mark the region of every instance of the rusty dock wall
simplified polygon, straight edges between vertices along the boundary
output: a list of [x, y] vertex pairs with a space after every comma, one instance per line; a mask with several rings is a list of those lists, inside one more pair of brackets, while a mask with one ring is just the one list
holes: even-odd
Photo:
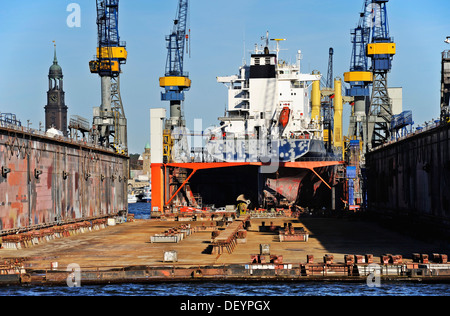
[[422, 225], [429, 224], [434, 230], [438, 229], [442, 232], [450, 232], [450, 172], [450, 124], [441, 123], [431, 128], [375, 149], [366, 155], [368, 193], [367, 191], [368, 207], [371, 212], [385, 215], [391, 218], [397, 218], [410, 223], [416, 223]]
[[87, 143], [62, 137], [49, 137], [38, 131], [16, 126], [0, 127], [0, 235], [5, 235], [16, 232], [89, 219], [107, 217], [127, 210], [128, 156], [118, 155], [114, 151]]
[[403, 282], [450, 283], [450, 264], [427, 264], [415, 263], [393, 264], [373, 264], [337, 263], [333, 264], [319, 263], [273, 264], [240, 264], [201, 266], [175, 266], [130, 266], [87, 267], [72, 269], [42, 268], [30, 269], [17, 260], [13, 263], [6, 262], [0, 268], [5, 273], [0, 273], [0, 286], [5, 285], [67, 285], [70, 280], [75, 279], [75, 274], [78, 274], [78, 286], [85, 285], [103, 284], [181, 282], [336, 282], [358, 282], [365, 283], [377, 276], [381, 282]]

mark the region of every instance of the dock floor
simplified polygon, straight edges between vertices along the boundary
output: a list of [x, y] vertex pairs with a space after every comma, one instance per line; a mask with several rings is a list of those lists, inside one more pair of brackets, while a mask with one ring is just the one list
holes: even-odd
[[[412, 253], [450, 253], [450, 246], [445, 243], [429, 243], [386, 229], [375, 223], [345, 218], [303, 218], [299, 219], [289, 218], [257, 219], [253, 218], [247, 232], [246, 243], [239, 243], [232, 253], [211, 254], [211, 231], [197, 232], [177, 243], [150, 243], [150, 236], [161, 233], [170, 228], [183, 224], [202, 225], [204, 222], [183, 222], [163, 221], [155, 219], [147, 220], [137, 220], [81, 234], [53, 240], [28, 248], [15, 250], [9, 249], [0, 249], [0, 258], [26, 258], [26, 267], [33, 269], [49, 269], [52, 263], [57, 262], [60, 269], [74, 263], [82, 267], [90, 267], [105, 268], [109, 267], [183, 265], [201, 266], [212, 265], [247, 264], [251, 262], [250, 254], [260, 254], [260, 244], [270, 244], [270, 254], [283, 256], [283, 263], [305, 263], [307, 255], [313, 255], [315, 262], [322, 262], [325, 254], [333, 255], [335, 263], [344, 262], [344, 256], [348, 254], [372, 254], [376, 263], [380, 263], [380, 256], [384, 254], [402, 255], [405, 261], [411, 258]], [[263, 221], [267, 227], [271, 222], [278, 227], [290, 222], [295, 227], [304, 227], [309, 234], [308, 242], [280, 242], [277, 233], [259, 231]], [[177, 251], [178, 263], [168, 263], [163, 261], [165, 251]]]

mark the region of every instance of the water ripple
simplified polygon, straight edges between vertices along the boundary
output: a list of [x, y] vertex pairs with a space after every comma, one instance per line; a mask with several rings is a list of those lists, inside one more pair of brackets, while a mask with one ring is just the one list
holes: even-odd
[[364, 284], [346, 283], [254, 283], [247, 284], [240, 283], [204, 282], [206, 283], [177, 283], [143, 284], [99, 285], [82, 286], [77, 288], [71, 288], [63, 286], [31, 286], [27, 287], [13, 286], [0, 288], [0, 296], [120, 296], [235, 296], [239, 297], [251, 296], [255, 297], [262, 296], [378, 296], [450, 296], [450, 284], [395, 283], [382, 284], [379, 288], [371, 288]]

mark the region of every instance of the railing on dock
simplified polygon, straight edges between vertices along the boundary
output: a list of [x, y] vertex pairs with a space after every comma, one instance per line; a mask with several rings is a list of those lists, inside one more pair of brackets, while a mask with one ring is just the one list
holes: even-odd
[[90, 139], [86, 137], [78, 139], [78, 135], [76, 135], [76, 138], [68, 137], [57, 135], [48, 135], [45, 131], [34, 129], [28, 126], [24, 126], [7, 121], [3, 120], [0, 120], [0, 128], [8, 132], [24, 133], [31, 136], [35, 136], [48, 139], [64, 142], [68, 144], [79, 146], [87, 146], [99, 150], [114, 153], [116, 152], [111, 148], [101, 146]]

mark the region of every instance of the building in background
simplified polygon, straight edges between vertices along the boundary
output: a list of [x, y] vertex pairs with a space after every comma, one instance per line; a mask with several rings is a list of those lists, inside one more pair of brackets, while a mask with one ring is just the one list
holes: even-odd
[[58, 62], [56, 54], [56, 44], [55, 47], [54, 58], [53, 65], [50, 67], [48, 76], [49, 80], [49, 89], [47, 93], [47, 104], [45, 107], [45, 129], [46, 131], [52, 128], [54, 128], [59, 131], [61, 131], [64, 136], [68, 136], [67, 125], [67, 114], [68, 108], [65, 104], [65, 93], [63, 89], [63, 74], [62, 69]]
[[142, 154], [139, 155], [135, 154], [130, 154], [130, 176], [128, 182], [129, 190], [134, 190], [142, 188], [150, 185], [151, 173], [151, 160], [150, 145], [151, 144], [147, 143]]

